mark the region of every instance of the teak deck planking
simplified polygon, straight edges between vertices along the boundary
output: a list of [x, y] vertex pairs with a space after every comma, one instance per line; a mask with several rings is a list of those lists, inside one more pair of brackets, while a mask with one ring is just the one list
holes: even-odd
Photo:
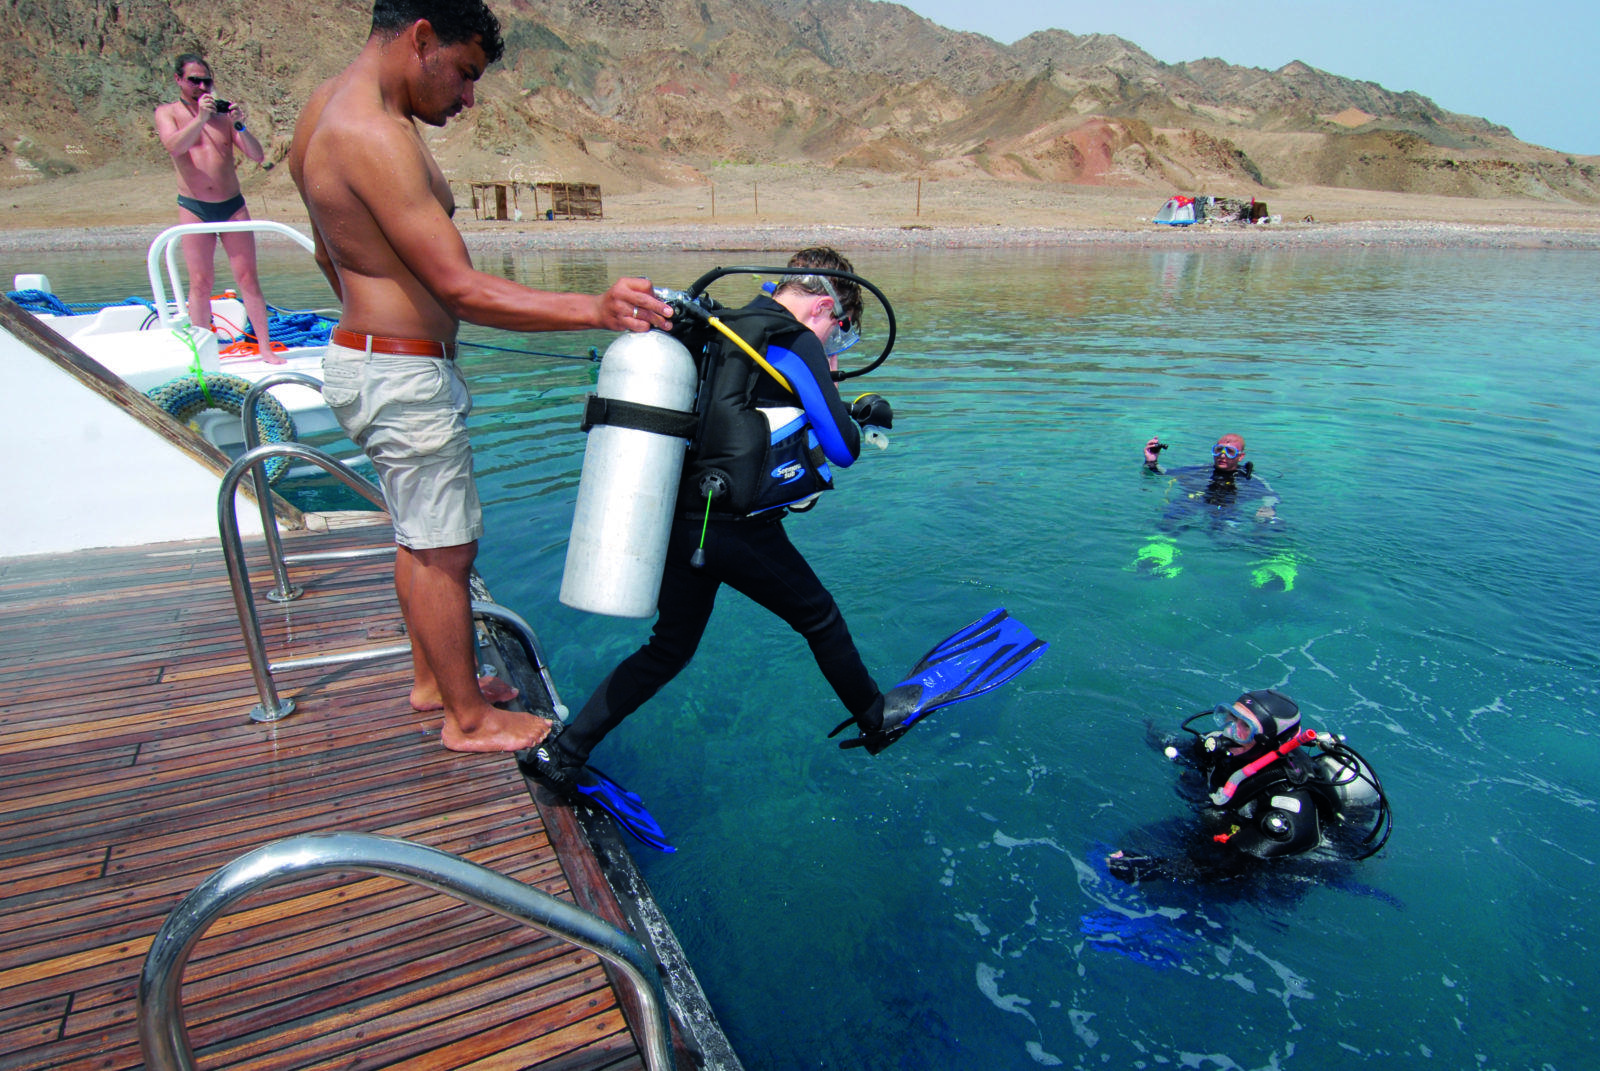
[[[296, 712], [275, 724], [249, 721], [256, 698], [218, 544], [203, 542], [0, 561], [0, 1069], [139, 1067], [135, 992], [145, 953], [165, 916], [211, 872], [254, 847], [300, 833], [356, 830], [404, 837], [463, 856], [610, 918], [622, 918], [566, 811], [536, 807], [512, 757], [453, 755], [439, 743], [439, 719], [408, 708], [409, 662], [401, 659], [279, 674], [279, 695], [296, 698]], [[636, 1068], [644, 1064], [600, 960], [586, 951], [420, 887], [371, 876], [338, 875], [275, 886], [238, 904], [197, 943], [185, 974], [184, 1009], [199, 1066], [239, 1068]], [[261, 598], [271, 576], [259, 545], [251, 548], [253, 585], [271, 659], [390, 644], [402, 633], [387, 558], [301, 565], [291, 573], [307, 594], [283, 607]], [[383, 527], [286, 536], [289, 551], [367, 546], [389, 537]]]

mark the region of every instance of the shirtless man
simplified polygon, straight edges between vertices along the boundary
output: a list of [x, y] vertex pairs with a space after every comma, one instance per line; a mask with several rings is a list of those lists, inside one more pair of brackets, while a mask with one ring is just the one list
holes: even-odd
[[[181, 223], [210, 223], [250, 219], [237, 176], [234, 152], [235, 146], [256, 163], [264, 161], [264, 148], [249, 130], [244, 105], [232, 101], [224, 112], [213, 94], [214, 78], [209, 64], [197, 54], [183, 54], [175, 62], [175, 77], [180, 99], [157, 107], [154, 122], [161, 141], [171, 156], [177, 172], [179, 214]], [[257, 274], [254, 234], [246, 231], [221, 234], [221, 240], [264, 360], [278, 365], [285, 362], [270, 350], [268, 312]], [[212, 328], [211, 299], [215, 279], [214, 256], [218, 234], [186, 234], [181, 241], [190, 283], [188, 303], [191, 322], [198, 328]]]
[[666, 326], [671, 309], [653, 296], [649, 280], [621, 278], [601, 297], [537, 291], [475, 270], [451, 217], [455, 205], [448, 185], [415, 123], [439, 126], [474, 102], [474, 84], [503, 49], [497, 20], [481, 0], [376, 0], [370, 37], [351, 66], [314, 90], [298, 121], [289, 160], [292, 176], [308, 208], [320, 266], [344, 306], [324, 361], [325, 399], [354, 441], [374, 460], [396, 530], [396, 592], [412, 639], [414, 678], [410, 701], [415, 710], [444, 710], [443, 743], [455, 751], [514, 751], [537, 745], [550, 730], [546, 720], [491, 705], [515, 694], [492, 678], [477, 680], [468, 579], [483, 527], [465, 423], [471, 399], [453, 358], [459, 321], [518, 331], [580, 330], [637, 331]]

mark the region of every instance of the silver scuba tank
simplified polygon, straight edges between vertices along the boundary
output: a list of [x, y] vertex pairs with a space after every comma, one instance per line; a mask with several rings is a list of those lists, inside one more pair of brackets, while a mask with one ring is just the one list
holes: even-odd
[[1320, 770], [1320, 776], [1338, 798], [1341, 811], [1350, 820], [1359, 820], [1368, 812], [1380, 806], [1380, 798], [1374, 773], [1358, 756], [1346, 749], [1322, 752], [1314, 759]]
[[656, 610], [670, 529], [688, 441], [692, 436], [697, 370], [689, 351], [669, 334], [651, 331], [621, 335], [608, 347], [602, 358], [595, 393], [589, 397], [584, 424], [588, 437], [560, 594], [562, 604], [589, 612], [632, 618], [650, 617]]

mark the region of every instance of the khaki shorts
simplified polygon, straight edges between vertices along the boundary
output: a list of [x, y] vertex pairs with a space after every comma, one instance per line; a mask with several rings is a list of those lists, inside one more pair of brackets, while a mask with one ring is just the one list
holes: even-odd
[[323, 362], [324, 399], [348, 435], [374, 463], [394, 525], [396, 543], [415, 550], [463, 545], [482, 537], [482, 511], [473, 476], [472, 454], [465, 419], [471, 410], [470, 391], [454, 362], [432, 357], [375, 354], [330, 344]]

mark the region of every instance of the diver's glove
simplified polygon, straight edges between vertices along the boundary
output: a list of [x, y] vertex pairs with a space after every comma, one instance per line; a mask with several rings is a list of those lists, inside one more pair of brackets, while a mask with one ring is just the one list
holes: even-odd
[[874, 427], [892, 430], [893, 424], [892, 406], [878, 394], [868, 393], [860, 396], [851, 403], [849, 411], [851, 418], [864, 427]]

